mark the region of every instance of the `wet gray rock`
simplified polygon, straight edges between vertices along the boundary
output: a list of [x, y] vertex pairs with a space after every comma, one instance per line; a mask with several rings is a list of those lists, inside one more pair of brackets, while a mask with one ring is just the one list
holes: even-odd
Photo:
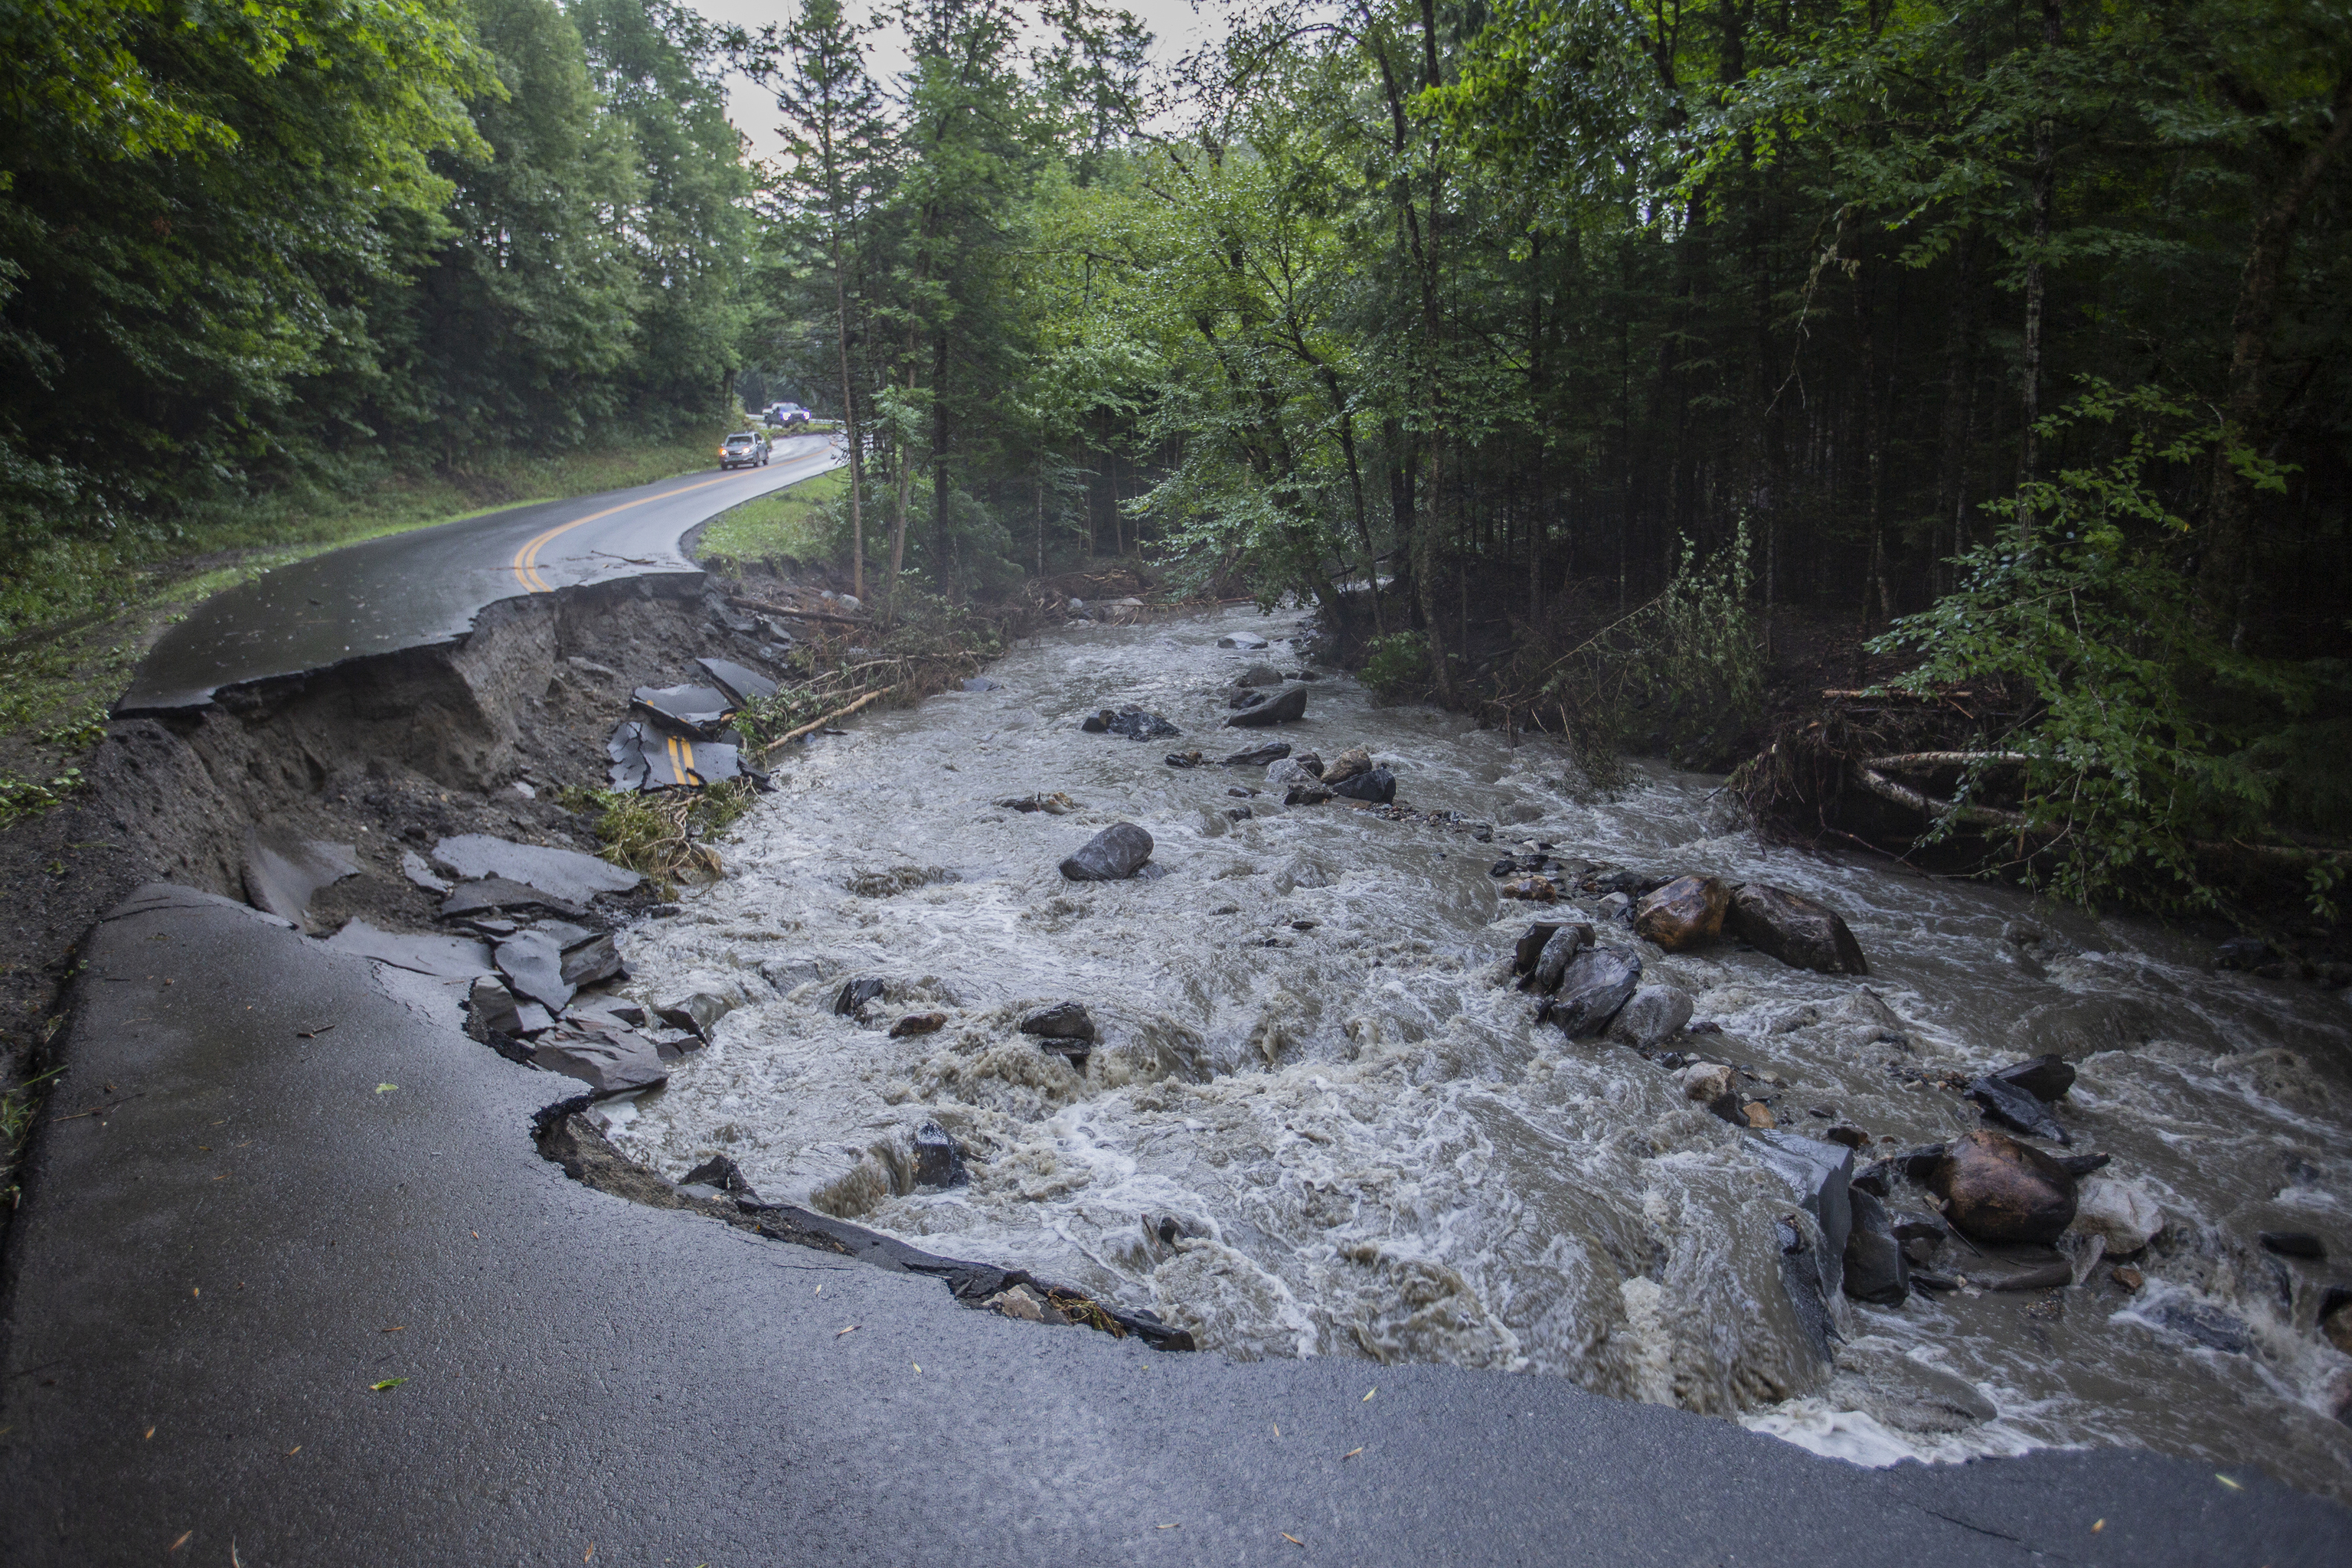
[[[1567, 922], [1557, 921], [1536, 921], [1517, 940], [1514, 950], [1513, 973], [1525, 982], [1531, 974], [1547, 943]], [[1528, 989], [1528, 985], [1522, 983], [1521, 989]]]
[[1262, 689], [1244, 688], [1234, 690], [1227, 699], [1226, 705], [1229, 709], [1243, 710], [1255, 708], [1267, 700], [1267, 693]]
[[1163, 760], [1166, 765], [1172, 768], [1189, 769], [1200, 766], [1203, 760], [1203, 754], [1196, 750], [1182, 752], [1168, 753]]
[[1643, 967], [1639, 955], [1616, 950], [1590, 949], [1577, 954], [1564, 971], [1559, 993], [1538, 1008], [1538, 1021], [1550, 1021], [1573, 1038], [1599, 1035], [1634, 993]]
[[565, 903], [584, 905], [600, 894], [628, 892], [645, 880], [640, 874], [616, 867], [593, 856], [555, 847], [523, 845], [478, 833], [443, 837], [435, 847], [431, 857], [438, 865], [463, 879], [504, 879], [541, 891]]
[[2241, 1320], [2215, 1307], [2175, 1300], [2159, 1304], [2145, 1314], [2158, 1325], [2203, 1346], [2227, 1353], [2247, 1355], [2252, 1349], [2252, 1333], [2247, 1325]]
[[2192, 1045], [2222, 1043], [2187, 1015], [2169, 1017], [2139, 997], [2088, 994], [2049, 1005], [2028, 1014], [2017, 1037], [2025, 1047], [2039, 1053], [2054, 1054], [2073, 1063], [2104, 1051], [2136, 1049], [2158, 1038], [2179, 1038]]
[[879, 978], [864, 977], [847, 980], [837, 994], [833, 1009], [837, 1016], [855, 1016], [869, 1003], [880, 998], [884, 994], [887, 984]]
[[2053, 1103], [2069, 1093], [2076, 1079], [2076, 1069], [2062, 1057], [2052, 1054], [2032, 1058], [1998, 1068], [1986, 1077], [2016, 1086], [2044, 1102]]
[[1909, 1263], [1883, 1205], [1868, 1192], [1849, 1190], [1851, 1226], [1843, 1259], [1844, 1293], [1856, 1300], [1878, 1305], [1900, 1306], [1909, 1296]]
[[1180, 735], [1183, 732], [1163, 716], [1135, 708], [1116, 710], [1102, 710], [1084, 721], [1081, 728], [1088, 733], [1108, 733], [1137, 741], [1144, 741]]
[[758, 967], [759, 975], [772, 987], [780, 993], [788, 993], [801, 985], [823, 980], [833, 971], [827, 963], [813, 956], [795, 958], [773, 958], [761, 961]]
[[299, 927], [306, 926], [310, 900], [319, 890], [359, 871], [355, 846], [331, 844], [307, 838], [276, 825], [261, 825], [248, 832], [242, 879], [248, 902]]
[[1251, 634], [1241, 633], [1228, 635], [1221, 637], [1216, 646], [1221, 648], [1245, 650], [1262, 650], [1269, 646], [1265, 639]]
[[1748, 1145], [1764, 1165], [1780, 1179], [1799, 1205], [1813, 1217], [1824, 1241], [1817, 1258], [1820, 1287], [1824, 1299], [1835, 1296], [1843, 1288], [1843, 1260], [1852, 1228], [1852, 1150], [1786, 1131], [1766, 1130], [1754, 1133]]
[[354, 953], [403, 970], [443, 979], [465, 979], [493, 968], [492, 952], [486, 943], [467, 938], [386, 931], [354, 918], [324, 944], [331, 950]]
[[1018, 1026], [1020, 1032], [1046, 1039], [1087, 1042], [1090, 1044], [1099, 1039], [1097, 1027], [1087, 1009], [1079, 1002], [1065, 1000], [1034, 1010], [1023, 1017]]
[[1271, 742], [1229, 754], [1222, 759], [1220, 765], [1232, 766], [1269, 766], [1275, 763], [1291, 756], [1292, 748], [1288, 742]]
[[1867, 973], [1867, 964], [1857, 942], [1843, 919], [1822, 904], [1791, 891], [1759, 882], [1747, 882], [1734, 889], [1723, 925], [1732, 935], [1789, 965], [1830, 973]]
[[1334, 795], [1380, 805], [1392, 804], [1396, 792], [1396, 781], [1392, 773], [1385, 767], [1375, 768], [1333, 785], [1326, 780], [1324, 786]]
[[713, 1040], [716, 1024], [735, 1007], [728, 998], [708, 992], [685, 993], [656, 1003], [654, 1011], [656, 1017], [677, 1028], [691, 1032], [707, 1042]]
[[1988, 1119], [2023, 1133], [2070, 1146], [2072, 1138], [2042, 1100], [2011, 1080], [1987, 1076], [1972, 1080], [1966, 1091], [1966, 1097], [1982, 1108]]
[[2258, 1243], [2264, 1250], [2280, 1256], [2309, 1260], [2324, 1260], [2327, 1254], [2323, 1239], [2315, 1234], [2303, 1231], [2265, 1231], [2258, 1234]]
[[1118, 823], [1107, 827], [1059, 864], [1062, 875], [1072, 880], [1104, 881], [1134, 877], [1150, 858], [1155, 844], [1150, 833], [1133, 823]]
[[937, 1122], [926, 1121], [914, 1134], [915, 1182], [919, 1187], [944, 1188], [969, 1184], [969, 1177], [958, 1144]]
[[1897, 1240], [1906, 1242], [1922, 1241], [1939, 1246], [1949, 1237], [1949, 1226], [1937, 1215], [1914, 1210], [1889, 1211], [1890, 1232]]
[[1522, 989], [1548, 997], [1558, 993], [1577, 954], [1593, 945], [1593, 930], [1586, 924], [1543, 922], [1549, 931], [1528, 971]]
[[2103, 1169], [2111, 1163], [2113, 1156], [2107, 1153], [2054, 1156], [2057, 1164], [2069, 1174], [2078, 1179]]
[[982, 676], [965, 679], [961, 689], [967, 692], [982, 693], [1002, 689], [1002, 684]]
[[1318, 787], [1318, 775], [1309, 771], [1297, 757], [1275, 761], [1267, 766], [1265, 783], [1268, 789], [1286, 791]]
[[1246, 688], [1280, 687], [1286, 679], [1279, 670], [1262, 663], [1252, 663], [1234, 681], [1234, 685]]
[[1321, 776], [1324, 783], [1334, 786], [1371, 772], [1374, 764], [1367, 748], [1357, 746], [1343, 751], [1326, 766]]
[[1224, 722], [1227, 727], [1266, 727], [1278, 723], [1304, 719], [1306, 710], [1307, 689], [1301, 685], [1286, 689], [1279, 696], [1265, 703], [1229, 716]]
[[530, 1052], [532, 1065], [576, 1079], [586, 1084], [593, 1096], [602, 1097], [655, 1087], [667, 1081], [667, 1066], [652, 1042], [631, 1030], [599, 1028], [543, 1034]]
[[495, 963], [517, 995], [535, 1001], [554, 1013], [561, 1013], [570, 1002], [576, 988], [563, 980], [562, 950], [553, 937], [538, 930], [527, 930], [499, 942], [494, 952]]
[[1620, 923], [1630, 923], [1633, 906], [1633, 897], [1624, 891], [1613, 891], [1599, 900], [1597, 910], [1602, 919]]
[[1695, 1003], [1687, 992], [1669, 984], [1639, 988], [1612, 1020], [1609, 1033], [1624, 1038], [1639, 1048], [1649, 1049], [1681, 1033], [1692, 1017]]

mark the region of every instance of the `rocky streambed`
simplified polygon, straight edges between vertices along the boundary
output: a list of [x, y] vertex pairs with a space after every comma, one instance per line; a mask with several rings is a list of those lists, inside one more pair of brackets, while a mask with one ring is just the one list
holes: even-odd
[[[1586, 798], [1561, 755], [1421, 708], [1379, 708], [1344, 678], [1305, 679], [1300, 618], [1238, 611], [1153, 625], [1072, 626], [1014, 652], [974, 687], [810, 742], [724, 848], [731, 874], [621, 942], [642, 1002], [708, 997], [709, 1047], [675, 1064], [665, 1087], [604, 1101], [594, 1114], [616, 1147], [675, 1180], [724, 1169], [762, 1194], [957, 1257], [1027, 1269], [1122, 1310], [1153, 1314], [1228, 1357], [1341, 1355], [1563, 1376], [1601, 1392], [1717, 1414], [1864, 1463], [2109, 1442], [2242, 1463], [2336, 1497], [2351, 1497], [2352, 1064], [2342, 994], [2218, 969], [2210, 942], [2037, 906], [2017, 893], [1767, 847], [1717, 814], [1713, 780], [1652, 770], [1613, 801]], [[1811, 903], [1843, 916], [1868, 973], [1853, 973], [1827, 927], [1783, 940], [1762, 920]], [[2030, 1214], [2020, 1229], [1969, 1217], [1986, 1181]], [[1579, 935], [1530, 985], [1554, 935]], [[1027, 1297], [999, 1309], [1055, 1318]]]

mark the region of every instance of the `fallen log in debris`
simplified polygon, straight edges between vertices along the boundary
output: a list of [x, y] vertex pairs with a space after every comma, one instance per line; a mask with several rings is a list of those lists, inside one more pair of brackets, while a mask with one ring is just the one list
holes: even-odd
[[1853, 771], [1857, 781], [1871, 793], [1934, 818], [2029, 831], [2053, 832], [2048, 827], [2037, 828], [2024, 814], [1994, 807], [1943, 800], [1895, 782], [1868, 764], [1856, 763]]
[[726, 603], [736, 608], [783, 617], [819, 621], [852, 626], [871, 626], [870, 617], [793, 608], [730, 595]]
[[2028, 754], [2011, 752], [1929, 751], [1867, 759], [1862, 765], [1880, 772], [1901, 772], [1958, 766], [1964, 767], [1981, 763], [2007, 765], [2022, 764], [2032, 760]]
[[845, 706], [789, 731], [760, 748], [761, 756], [771, 753], [787, 742], [813, 732], [830, 723], [852, 714], [897, 688], [893, 685], [867, 692]]

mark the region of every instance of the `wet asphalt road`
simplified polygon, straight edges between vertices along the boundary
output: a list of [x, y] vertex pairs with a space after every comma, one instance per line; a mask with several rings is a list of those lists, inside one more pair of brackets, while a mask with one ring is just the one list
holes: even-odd
[[512, 1065], [458, 1033], [458, 988], [376, 970], [233, 902], [156, 886], [94, 931], [0, 1287], [0, 1563], [861, 1563], [979, 1561], [1092, 1563], [2340, 1563], [2352, 1513], [2234, 1469], [2105, 1450], [1876, 1472], [1820, 1459], [1726, 1422], [1585, 1394], [1560, 1380], [1332, 1360], [1235, 1364], [959, 1309], [940, 1282], [877, 1269], [584, 1190], [533, 1153], [528, 1117], [576, 1085]]
[[502, 510], [366, 542], [283, 566], [207, 600], [158, 641], [114, 711], [118, 718], [203, 707], [223, 687], [324, 669], [345, 659], [454, 641], [467, 633], [483, 608], [500, 600], [624, 576], [699, 573], [678, 548], [685, 533], [725, 510], [831, 468], [845, 459], [829, 437], [779, 438], [768, 466], [722, 473], [714, 468], [629, 489]]

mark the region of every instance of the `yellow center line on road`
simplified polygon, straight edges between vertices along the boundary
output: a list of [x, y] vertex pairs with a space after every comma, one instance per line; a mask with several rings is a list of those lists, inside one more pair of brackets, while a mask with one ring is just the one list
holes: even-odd
[[[540, 552], [551, 542], [569, 531], [631, 509], [679, 496], [733, 479], [739, 476], [730, 473], [609, 508], [546, 531], [525, 542], [514, 556], [510, 566], [527, 594], [552, 592], [551, 586], [538, 574]], [[813, 453], [803, 458], [788, 460], [787, 466], [827, 455], [824, 453]]]

